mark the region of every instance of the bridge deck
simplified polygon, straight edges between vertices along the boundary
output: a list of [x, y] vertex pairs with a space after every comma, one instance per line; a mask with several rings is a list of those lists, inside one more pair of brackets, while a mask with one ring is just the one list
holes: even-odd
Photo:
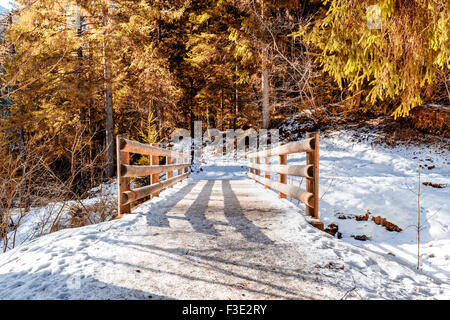
[[145, 205], [140, 209], [147, 222], [149, 235], [139, 247], [149, 255], [146, 264], [149, 272], [148, 281], [142, 282], [143, 290], [174, 298], [206, 299], [232, 299], [249, 298], [256, 299], [279, 298], [323, 298], [335, 296], [341, 293], [335, 288], [316, 281], [317, 270], [312, 270], [294, 242], [282, 237], [298, 231], [299, 227], [286, 222], [293, 220], [287, 217], [288, 213], [300, 215], [298, 211], [281, 206], [274, 192], [266, 191], [249, 179], [231, 180], [191, 180], [172, 196], [160, 200], [146, 211]]

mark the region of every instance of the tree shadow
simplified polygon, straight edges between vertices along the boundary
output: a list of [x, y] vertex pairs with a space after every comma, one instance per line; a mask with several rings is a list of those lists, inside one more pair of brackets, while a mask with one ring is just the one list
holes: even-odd
[[[139, 269], [143, 271], [164, 274], [196, 282], [201, 283], [221, 286], [225, 288], [231, 288], [246, 292], [259, 294], [268, 298], [289, 299], [315, 299], [311, 292], [302, 293], [295, 287], [287, 285], [289, 280], [300, 280], [314, 282], [319, 282], [316, 276], [306, 270], [301, 270], [297, 268], [279, 267], [274, 267], [269, 260], [258, 263], [245, 261], [245, 256], [264, 249], [260, 247], [231, 247], [226, 249], [232, 252], [226, 257], [220, 257], [221, 252], [213, 249], [208, 249], [203, 252], [180, 247], [170, 248], [149, 244], [136, 243], [129, 241], [111, 239], [107, 242], [112, 241], [121, 246], [127, 246], [133, 249], [159, 256], [159, 259], [166, 259], [180, 265], [190, 265], [196, 268], [200, 268], [217, 273], [218, 277], [209, 277], [203, 272], [193, 272], [188, 268], [174, 268], [165, 263], [166, 268], [160, 268], [153, 264], [142, 265], [118, 261], [100, 257], [91, 257], [105, 263], [120, 264], [131, 269]], [[276, 284], [270, 278], [282, 276], [287, 281], [283, 284]], [[239, 285], [243, 281], [248, 281], [252, 285], [245, 286]], [[247, 269], [246, 272], [237, 271], [234, 267]], [[203, 299], [209, 299], [206, 295]]]
[[206, 218], [206, 212], [208, 208], [208, 204], [212, 191], [215, 181], [213, 180], [209, 180], [198, 194], [195, 200], [189, 208], [185, 213], [187, 219], [194, 229], [197, 232], [220, 236], [220, 234], [214, 227], [214, 223]]
[[168, 218], [166, 214], [190, 193], [191, 193], [193, 189], [198, 183], [198, 181], [194, 181], [196, 182], [189, 183], [171, 196], [163, 201], [157, 203], [158, 209], [153, 212], [150, 207], [150, 212], [146, 214], [147, 225], [151, 226], [164, 227], [170, 227]]
[[45, 270], [35, 273], [23, 272], [11, 272], [6, 274], [0, 275], [0, 300], [168, 300], [172, 298], [139, 290], [131, 289], [104, 282], [89, 276], [74, 274], [64, 274], [50, 270]]
[[237, 229], [244, 237], [247, 241], [265, 244], [273, 244], [274, 242], [270, 239], [261, 231], [259, 227], [255, 226], [244, 214], [239, 201], [237, 197], [233, 191], [229, 180], [222, 180], [222, 187], [224, 199], [224, 214], [231, 226]]
[[218, 180], [222, 182], [222, 191], [224, 202], [224, 206], [223, 213], [229, 223], [225, 223], [218, 221], [210, 220], [206, 218], [206, 212], [208, 209], [208, 204], [215, 182], [214, 180], [207, 180], [201, 191], [195, 195], [195, 200], [184, 213], [185, 218], [174, 216], [167, 216], [167, 213], [172, 209], [191, 192], [198, 182], [190, 183], [175, 194], [170, 198], [164, 201], [163, 208], [160, 207], [156, 210], [147, 214], [147, 225], [170, 228], [169, 219], [186, 219], [191, 225], [193, 229], [197, 232], [217, 236], [221, 235], [214, 226], [215, 224], [231, 226], [241, 233], [246, 240], [253, 243], [270, 244], [274, 242], [269, 238], [255, 225], [246, 217], [238, 199], [236, 195], [233, 191], [229, 180]]

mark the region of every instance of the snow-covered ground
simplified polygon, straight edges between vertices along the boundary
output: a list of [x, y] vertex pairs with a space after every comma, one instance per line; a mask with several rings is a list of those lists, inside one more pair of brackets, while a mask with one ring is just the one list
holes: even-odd
[[[420, 176], [421, 183], [420, 208], [420, 270], [450, 284], [450, 155], [447, 151], [436, 146], [406, 146], [386, 147], [372, 143], [377, 135], [371, 133], [354, 135], [356, 132], [336, 131], [320, 135], [320, 218], [326, 226], [333, 224], [337, 225], [344, 241], [374, 251], [393, 255], [408, 265], [413, 266], [417, 265], [418, 184], [418, 164], [422, 165]], [[383, 226], [375, 224], [370, 218], [379, 216], [401, 228], [402, 232], [388, 231]], [[299, 154], [289, 156], [288, 163], [305, 163], [305, 157]], [[368, 210], [370, 213], [368, 221], [357, 221], [354, 216], [364, 216]], [[352, 236], [365, 235], [371, 239], [366, 241], [355, 240]], [[436, 188], [422, 183], [440, 184], [443, 188]], [[338, 219], [344, 215], [348, 219]]]
[[89, 218], [86, 224], [95, 224], [104, 220], [108, 221], [116, 214], [117, 192], [117, 183], [104, 183], [90, 190], [88, 198], [77, 201], [52, 202], [42, 207], [32, 207], [27, 213], [20, 209], [13, 209], [11, 213], [11, 219], [16, 228], [10, 228], [8, 236], [0, 240], [0, 247], [2, 252], [10, 250], [15, 247], [28, 242], [43, 235], [48, 234], [56, 221], [59, 229], [65, 228], [71, 224], [72, 217], [70, 213], [80, 211], [89, 212]]
[[[320, 217], [326, 226], [335, 223], [343, 237], [339, 240], [311, 227], [303, 217], [303, 205], [279, 199], [273, 191], [266, 190], [255, 183], [254, 187], [260, 194], [261, 206], [266, 201], [279, 203], [280, 215], [273, 217], [267, 235], [293, 246], [305, 263], [301, 268], [310, 268], [321, 284], [333, 288], [325, 297], [338, 299], [348, 290], [347, 298], [364, 299], [416, 299], [427, 298], [450, 299], [450, 214], [449, 197], [450, 174], [448, 152], [428, 147], [406, 147], [386, 148], [372, 143], [373, 134], [354, 140], [354, 132], [337, 131], [320, 135]], [[162, 192], [161, 197], [134, 208], [136, 215], [130, 215], [119, 221], [112, 221], [76, 229], [67, 229], [35, 239], [23, 239], [24, 243], [0, 256], [0, 299], [15, 299], [121, 299], [182, 298], [178, 285], [191, 285], [167, 271], [166, 259], [179, 271], [195, 261], [194, 265], [206, 263], [190, 256], [187, 252], [203, 252], [194, 248], [180, 254], [174, 248], [167, 251], [156, 250], [151, 239], [161, 233], [168, 237], [160, 240], [175, 244], [177, 236], [170, 237], [166, 228], [155, 228], [167, 210], [167, 202], [177, 198], [193, 180], [245, 179], [245, 163], [213, 159], [206, 153], [203, 165], [196, 165], [191, 179]], [[441, 184], [443, 188], [421, 185], [421, 271], [416, 272], [417, 246], [417, 163], [426, 164], [421, 173], [421, 181]], [[391, 232], [373, 222], [339, 217], [364, 216], [368, 210], [371, 216], [380, 216], [402, 228], [402, 232]], [[292, 163], [305, 163], [304, 155], [291, 155], [288, 161]], [[351, 235], [364, 235], [370, 238], [366, 241], [356, 241]], [[164, 288], [156, 286], [152, 277], [165, 281]], [[195, 297], [201, 298], [203, 282], [199, 282]], [[110, 190], [110, 195], [115, 195], [115, 185], [99, 187]], [[261, 281], [243, 273], [242, 277], [256, 282]], [[152, 270], [142, 278], [141, 270]], [[33, 227], [34, 222], [30, 220], [23, 225]], [[98, 194], [84, 201], [93, 201]], [[174, 261], [180, 261], [182, 266], [176, 266]], [[286, 266], [293, 263], [285, 260]], [[193, 273], [191, 281], [196, 279]]]

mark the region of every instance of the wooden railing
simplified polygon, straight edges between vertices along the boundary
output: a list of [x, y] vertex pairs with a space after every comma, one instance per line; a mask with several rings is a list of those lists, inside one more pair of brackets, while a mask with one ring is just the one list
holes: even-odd
[[[149, 145], [129, 140], [123, 135], [118, 135], [116, 139], [117, 145], [117, 164], [118, 186], [118, 219], [122, 218], [124, 214], [131, 213], [131, 204], [136, 201], [145, 197], [152, 196], [158, 196], [160, 191], [167, 188], [171, 188], [175, 183], [181, 181], [189, 176], [189, 156], [183, 153], [161, 148], [155, 145]], [[150, 165], [130, 165], [130, 153], [146, 155], [150, 155]], [[150, 176], [150, 185], [134, 189], [130, 189], [130, 177], [145, 177]], [[167, 179], [159, 182], [159, 174], [167, 172]], [[166, 158], [166, 165], [159, 165], [159, 160], [161, 156]], [[175, 169], [177, 172], [177, 176], [172, 176]], [[173, 160], [176, 160], [176, 164], [173, 164]]]
[[[319, 137], [318, 133], [308, 133], [306, 140], [283, 144], [274, 148], [248, 154], [247, 157], [249, 170], [248, 177], [262, 184], [267, 188], [273, 189], [279, 192], [279, 197], [282, 198], [290, 197], [302, 201], [306, 206], [306, 215], [313, 217], [318, 220], [319, 216]], [[306, 152], [306, 165], [287, 164], [287, 155], [302, 152]], [[306, 179], [306, 191], [296, 186], [287, 183], [287, 175], [305, 177]], [[275, 165], [271, 165], [271, 157], [279, 156], [279, 164]], [[270, 173], [278, 173], [278, 181], [272, 180]], [[260, 173], [264, 171], [264, 176]]]

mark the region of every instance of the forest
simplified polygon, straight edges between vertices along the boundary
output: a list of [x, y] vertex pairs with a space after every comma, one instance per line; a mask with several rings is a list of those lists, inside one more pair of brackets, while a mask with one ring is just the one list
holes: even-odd
[[[127, 134], [131, 139], [147, 143], [166, 142], [175, 128], [193, 129], [194, 121], [202, 121], [205, 129], [274, 128], [301, 111], [307, 110], [317, 129], [330, 121], [329, 114], [390, 117], [399, 125], [410, 118], [415, 109], [426, 104], [448, 105], [450, 100], [449, 81], [450, 77], [449, 2], [444, 0], [343, 0], [277, 1], [255, 0], [153, 0], [99, 0], [18, 0], [1, 18], [0, 189], [2, 211], [46, 204], [51, 200], [76, 199], [85, 196], [87, 191], [115, 176], [115, 135]], [[367, 10], [374, 4], [378, 10]]]

